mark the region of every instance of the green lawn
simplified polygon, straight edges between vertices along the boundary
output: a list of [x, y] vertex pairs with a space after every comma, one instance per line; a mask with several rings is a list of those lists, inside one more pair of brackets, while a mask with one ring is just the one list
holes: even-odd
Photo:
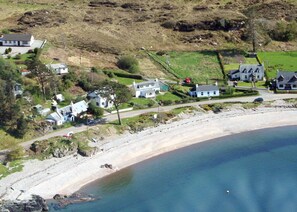
[[115, 76], [114, 79], [116, 79], [120, 84], [127, 85], [132, 85], [134, 81], [137, 83], [144, 81], [142, 80], [135, 79], [129, 78], [119, 77]]
[[266, 71], [268, 78], [275, 78], [277, 74], [277, 70], [288, 71], [294, 72], [297, 71], [297, 51], [293, 52], [258, 52], [258, 55], [260, 59], [264, 64], [266, 69]]
[[[259, 81], [255, 83], [255, 86], [258, 88], [266, 88], [265, 83], [265, 81]], [[238, 86], [242, 86], [251, 87], [252, 86], [251, 82], [245, 82], [239, 81], [238, 84]]]
[[240, 63], [245, 64], [258, 64], [258, 61], [254, 58], [246, 57], [245, 54], [247, 54], [243, 51], [235, 50], [227, 50], [225, 51], [221, 51], [220, 53], [222, 56], [222, 62], [224, 66], [225, 71], [228, 72], [232, 70], [237, 70], [239, 67]]
[[169, 52], [165, 55], [160, 56], [153, 52], [148, 53], [151, 57], [179, 79], [184, 79], [189, 76], [194, 82], [206, 84], [207, 80], [209, 84], [211, 79], [223, 79], [223, 75], [217, 58], [217, 53], [209, 51], [199, 52], [178, 52], [172, 51], [174, 52]]
[[166, 94], [161, 95], [161, 94], [156, 97], [157, 100], [160, 101], [165, 101], [169, 100], [173, 101], [180, 100], [182, 99], [180, 97], [173, 94], [169, 92], [164, 93]]

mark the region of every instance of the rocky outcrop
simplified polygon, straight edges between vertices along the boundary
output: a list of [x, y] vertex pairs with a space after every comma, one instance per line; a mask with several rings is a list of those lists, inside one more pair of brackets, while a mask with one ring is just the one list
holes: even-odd
[[115, 2], [114, 2], [107, 0], [103, 1], [105, 0], [101, 1], [103, 0], [98, 0], [96, 1], [90, 1], [88, 5], [90, 6], [88, 7], [103, 7], [101, 6], [106, 7], [116, 7], [119, 5]]
[[41, 197], [37, 195], [32, 195], [32, 197], [30, 200], [18, 201], [8, 201], [10, 200], [0, 202], [0, 211], [15, 212], [36, 212], [49, 211], [48, 205], [47, 204], [45, 200]]
[[62, 13], [58, 11], [42, 10], [34, 10], [36, 11], [31, 11], [24, 13], [24, 15], [20, 18], [18, 20], [18, 25], [21, 25], [29, 27], [44, 26], [51, 27], [55, 26], [59, 26], [62, 24], [66, 23], [66, 18]]
[[97, 147], [92, 147], [94, 148], [89, 147], [91, 148], [84, 149], [78, 148], [78, 149], [77, 153], [84, 157], [89, 157], [96, 154], [99, 150]]
[[[226, 31], [235, 30], [239, 30], [245, 27], [245, 20], [232, 20], [222, 19], [218, 19], [216, 20], [194, 22], [183, 20], [176, 22], [175, 26], [172, 28], [176, 31], [187, 32], [191, 32], [195, 30], [213, 30], [211, 31], [222, 30]], [[168, 24], [163, 23], [163, 24], [160, 25], [162, 26], [169, 29]]]
[[56, 209], [56, 210], [64, 208], [71, 204], [75, 204], [80, 203], [94, 201], [99, 199], [101, 198], [96, 198], [91, 195], [86, 194], [82, 193], [75, 193], [69, 196], [68, 196], [57, 194], [53, 197], [57, 202], [58, 203], [54, 204], [54, 209]]

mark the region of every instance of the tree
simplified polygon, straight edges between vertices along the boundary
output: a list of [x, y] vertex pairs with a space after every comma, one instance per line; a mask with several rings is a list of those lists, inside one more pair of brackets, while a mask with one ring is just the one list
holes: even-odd
[[20, 108], [16, 101], [13, 91], [13, 82], [11, 81], [6, 81], [0, 80], [0, 109], [1, 107], [0, 113], [0, 117], [1, 117], [0, 121], [0, 125], [4, 127], [8, 127], [10, 128], [14, 127], [16, 122], [19, 117], [19, 114]]
[[32, 60], [28, 61], [27, 62], [28, 69], [31, 71], [32, 76], [36, 77], [37, 80], [41, 88], [41, 92], [42, 92], [44, 98], [46, 99], [46, 86], [49, 82], [50, 80], [53, 76], [53, 72], [49, 69], [39, 60], [37, 56]]
[[106, 98], [107, 101], [111, 101], [113, 104], [117, 112], [117, 113], [119, 124], [120, 125], [122, 124], [119, 112], [119, 108], [121, 104], [128, 102], [132, 97], [132, 95], [130, 91], [127, 86], [111, 81], [107, 81], [106, 79], [106, 81], [99, 83], [96, 87], [96, 89], [101, 97]]
[[15, 135], [20, 138], [23, 138], [26, 133], [27, 133], [28, 129], [28, 123], [24, 116], [22, 115], [18, 120], [17, 118], [17, 122], [15, 131]]
[[247, 30], [247, 39], [251, 41], [252, 43], [252, 51], [255, 53], [257, 51], [258, 39], [258, 35], [256, 27], [255, 14], [255, 9], [253, 8], [248, 12], [248, 17]]

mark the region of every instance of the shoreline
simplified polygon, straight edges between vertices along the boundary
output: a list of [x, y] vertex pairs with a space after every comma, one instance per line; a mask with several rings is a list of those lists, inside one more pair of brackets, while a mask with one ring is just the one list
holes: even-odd
[[259, 108], [255, 110], [234, 110], [218, 113], [220, 114], [204, 113], [188, 114], [180, 120], [169, 124], [161, 125], [155, 128], [150, 128], [135, 134], [125, 134], [109, 142], [99, 145], [105, 150], [89, 158], [69, 156], [60, 159], [55, 158], [42, 161], [34, 160], [25, 162], [24, 167], [22, 172], [14, 173], [0, 180], [0, 193], [1, 199], [7, 199], [11, 200], [20, 199], [29, 199], [32, 194], [37, 194], [46, 199], [51, 199], [56, 194], [72, 194], [87, 184], [93, 181], [115, 172], [114, 170], [99, 167], [104, 164], [111, 164], [115, 167], [122, 169], [161, 154], [198, 143], [233, 134], [267, 128], [297, 125], [297, 110], [293, 108]]

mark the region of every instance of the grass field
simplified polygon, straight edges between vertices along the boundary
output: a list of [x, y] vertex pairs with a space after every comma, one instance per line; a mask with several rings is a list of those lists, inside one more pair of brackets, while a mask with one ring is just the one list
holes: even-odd
[[297, 51], [295, 52], [258, 52], [258, 55], [261, 61], [264, 62], [265, 68], [266, 66], [266, 71], [268, 78], [275, 78], [277, 73], [277, 70], [288, 71], [293, 71], [291, 72], [297, 71]]
[[161, 56], [154, 53], [149, 53], [153, 59], [159, 63], [176, 77], [180, 79], [184, 79], [189, 76], [194, 82], [201, 83], [211, 83], [210, 80], [215, 79], [223, 79], [223, 75], [217, 58], [217, 53], [209, 51], [193, 52], [179, 52], [173, 51], [171, 52], [167, 52], [167, 54]]

